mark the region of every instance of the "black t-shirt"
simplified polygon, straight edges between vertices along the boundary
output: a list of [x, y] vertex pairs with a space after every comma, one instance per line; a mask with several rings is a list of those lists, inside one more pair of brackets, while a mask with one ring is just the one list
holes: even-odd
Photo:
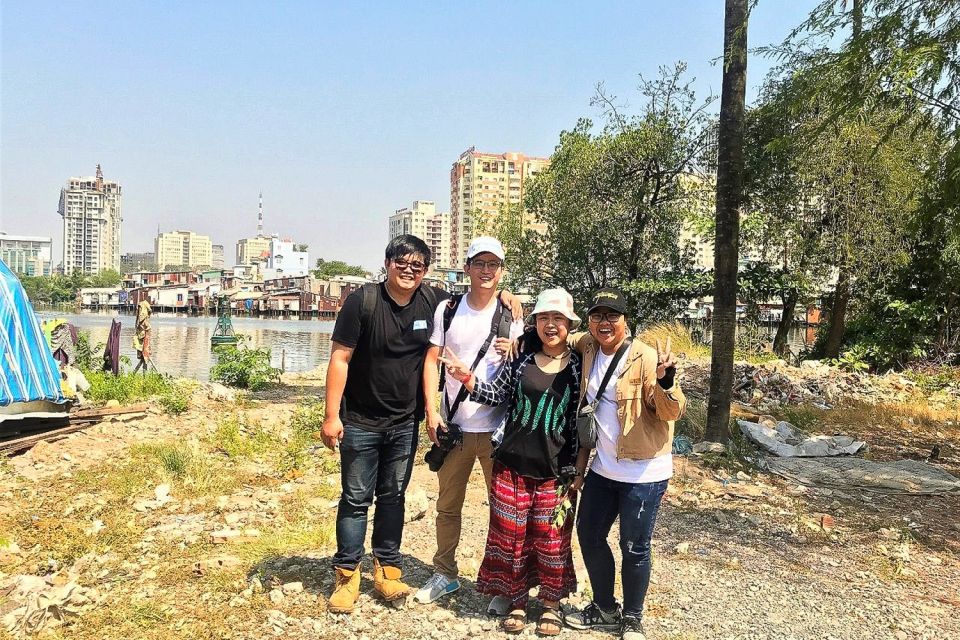
[[[372, 431], [384, 432], [403, 424], [424, 419], [424, 406], [422, 383], [423, 360], [433, 328], [433, 318], [437, 303], [449, 296], [446, 292], [422, 284], [407, 305], [399, 306], [387, 293], [384, 283], [375, 286], [366, 285], [348, 296], [337, 318], [332, 340], [355, 350], [350, 361], [341, 408], [341, 421]], [[363, 317], [364, 295], [376, 294], [376, 299], [369, 317]]]
[[578, 354], [572, 354], [570, 362], [559, 373], [545, 373], [536, 364], [533, 353], [524, 355], [503, 369], [495, 380], [489, 383], [477, 382], [471, 399], [487, 404], [510, 403], [502, 443], [494, 451], [494, 458], [520, 475], [539, 479], [558, 478], [563, 467], [574, 465], [577, 451], [575, 416], [579, 405], [580, 361]]

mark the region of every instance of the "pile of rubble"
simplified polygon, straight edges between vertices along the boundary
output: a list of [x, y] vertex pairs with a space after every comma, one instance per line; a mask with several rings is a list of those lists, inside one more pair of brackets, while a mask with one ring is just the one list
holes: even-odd
[[[819, 361], [804, 361], [800, 367], [789, 366], [781, 359], [758, 365], [741, 361], [735, 362], [733, 389], [734, 400], [754, 408], [760, 413], [767, 413], [779, 406], [802, 404], [808, 404], [821, 408], [830, 408], [842, 399], [894, 402], [906, 400], [918, 391], [916, 384], [904, 376], [894, 373], [879, 376], [866, 373], [848, 372]], [[683, 370], [683, 382], [685, 390], [689, 389], [695, 395], [706, 394], [709, 388], [709, 363], [689, 363]]]

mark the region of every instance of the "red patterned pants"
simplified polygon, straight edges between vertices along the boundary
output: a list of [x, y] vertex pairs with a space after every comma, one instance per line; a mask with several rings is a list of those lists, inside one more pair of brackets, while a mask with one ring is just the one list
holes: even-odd
[[541, 480], [520, 475], [499, 463], [495, 463], [490, 502], [490, 521], [485, 554], [478, 576], [477, 589], [480, 593], [505, 596], [511, 600], [513, 608], [525, 608], [530, 588], [539, 585], [540, 600], [558, 601], [576, 590], [576, 577], [573, 565], [571, 545], [574, 511], [569, 511], [562, 527], [558, 528], [552, 524], [554, 510], [563, 497], [557, 497], [557, 483], [555, 479]]

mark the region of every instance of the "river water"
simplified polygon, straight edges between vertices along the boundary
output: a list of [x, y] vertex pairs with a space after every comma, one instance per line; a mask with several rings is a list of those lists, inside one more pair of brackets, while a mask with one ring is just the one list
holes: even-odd
[[[233, 317], [232, 321], [236, 332], [246, 335], [250, 346], [270, 349], [273, 366], [293, 372], [310, 370], [327, 361], [330, 355], [331, 335], [334, 325], [333, 321]], [[216, 325], [216, 318], [154, 313], [151, 319], [152, 333], [151, 354], [159, 372], [207, 381], [210, 367], [216, 362], [216, 356], [210, 349], [210, 339]], [[134, 329], [134, 315], [117, 315], [113, 312], [87, 312], [79, 314], [40, 310], [41, 321], [52, 318], [64, 318], [79, 328], [89, 332], [94, 346], [105, 343], [109, 332], [112, 317], [121, 320], [121, 354], [129, 357], [132, 364], [136, 362], [136, 354], [132, 344]], [[789, 343], [796, 353], [813, 337], [812, 328], [797, 326], [790, 332]], [[770, 341], [776, 326], [770, 326]]]
[[[328, 360], [330, 353], [330, 340], [334, 325], [333, 321], [276, 319], [233, 317], [232, 322], [236, 332], [248, 337], [247, 343], [253, 347], [270, 349], [273, 366], [294, 372], [311, 370]], [[155, 313], [151, 318], [151, 358], [161, 373], [204, 380], [208, 380], [210, 367], [216, 362], [216, 355], [211, 351], [210, 340], [216, 325], [216, 317], [200, 317]], [[128, 356], [135, 366], [136, 354], [132, 344], [135, 316], [109, 312], [92, 312], [77, 314], [42, 310], [38, 312], [41, 319], [62, 318], [90, 333], [91, 343], [95, 346], [106, 342], [113, 317], [121, 321], [120, 354]]]

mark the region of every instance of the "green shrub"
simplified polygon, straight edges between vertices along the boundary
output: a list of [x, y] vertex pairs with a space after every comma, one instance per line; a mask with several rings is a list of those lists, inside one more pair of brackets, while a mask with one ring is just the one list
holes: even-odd
[[258, 390], [267, 386], [270, 382], [278, 380], [280, 371], [270, 365], [271, 355], [270, 350], [230, 346], [220, 346], [215, 348], [217, 362], [210, 370], [211, 379], [233, 387], [254, 390]]
[[95, 402], [107, 402], [114, 399], [121, 404], [129, 404], [135, 402], [147, 400], [155, 396], [164, 396], [174, 392], [174, 385], [171, 379], [155, 372], [151, 372], [145, 375], [140, 373], [134, 374], [126, 373], [116, 376], [109, 372], [94, 370], [84, 373], [91, 386], [86, 394], [87, 398]]

